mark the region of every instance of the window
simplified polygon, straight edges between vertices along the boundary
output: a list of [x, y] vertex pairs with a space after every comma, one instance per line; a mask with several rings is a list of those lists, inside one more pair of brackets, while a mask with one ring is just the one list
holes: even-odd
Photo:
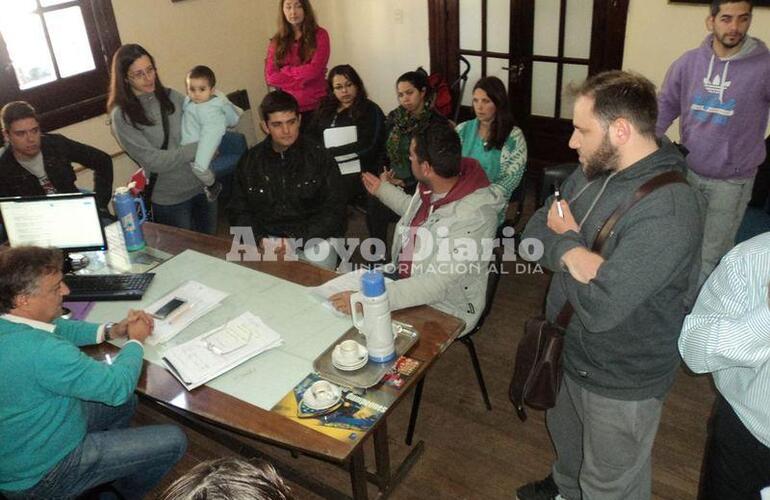
[[109, 79], [109, 64], [113, 53], [121, 45], [110, 0], [0, 0], [0, 95], [0, 106], [12, 100], [26, 100], [36, 107], [45, 130], [54, 129], [104, 113]]

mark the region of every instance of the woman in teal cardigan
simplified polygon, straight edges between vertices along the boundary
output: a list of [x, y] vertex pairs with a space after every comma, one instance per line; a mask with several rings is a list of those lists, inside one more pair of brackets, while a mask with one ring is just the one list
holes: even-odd
[[[493, 76], [480, 79], [475, 85], [473, 92], [473, 107], [476, 118], [459, 124], [456, 128], [462, 143], [462, 156], [474, 158], [480, 162], [492, 186], [500, 191], [507, 201], [520, 182], [526, 169], [527, 154], [526, 141], [520, 128], [514, 125], [506, 90], [501, 80]], [[499, 224], [504, 222], [507, 203], [499, 215]]]

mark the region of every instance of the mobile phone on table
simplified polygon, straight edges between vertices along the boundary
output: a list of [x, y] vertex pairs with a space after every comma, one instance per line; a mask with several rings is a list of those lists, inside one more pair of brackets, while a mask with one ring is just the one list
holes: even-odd
[[176, 297], [163, 304], [163, 305], [158, 309], [150, 315], [157, 319], [164, 320], [171, 314], [182, 306], [187, 302], [187, 300]]

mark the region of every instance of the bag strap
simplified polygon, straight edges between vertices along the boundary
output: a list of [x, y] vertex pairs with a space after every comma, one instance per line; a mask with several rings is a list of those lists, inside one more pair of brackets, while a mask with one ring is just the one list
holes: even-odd
[[[660, 188], [670, 184], [681, 183], [687, 184], [687, 181], [681, 173], [673, 171], [669, 171], [660, 174], [647, 181], [635, 191], [633, 198], [626, 203], [617, 207], [603, 225], [600, 230], [592, 246], [592, 251], [600, 254], [606, 241], [611, 234], [615, 226], [624, 214], [645, 197]], [[566, 330], [574, 311], [572, 304], [568, 300], [562, 308], [557, 317], [556, 324]]]
[[165, 107], [161, 103], [160, 107], [162, 124], [164, 135], [164, 139], [161, 148], [162, 150], [166, 150], [168, 148], [169, 136], [169, 120], [168, 113]]
[[592, 247], [592, 252], [601, 253], [605, 242], [611, 234], [616, 224], [624, 214], [645, 197], [660, 188], [670, 184], [679, 183], [688, 184], [683, 175], [678, 172], [673, 171], [669, 171], [658, 175], [649, 180], [637, 189], [632, 200], [616, 208], [604, 224], [596, 238]]

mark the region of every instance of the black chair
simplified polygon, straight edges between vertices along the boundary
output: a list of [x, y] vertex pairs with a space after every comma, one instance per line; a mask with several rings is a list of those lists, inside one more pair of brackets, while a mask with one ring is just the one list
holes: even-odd
[[[490, 311], [498, 285], [501, 272], [503, 250], [498, 248], [493, 251], [493, 258], [490, 262], [486, 294], [486, 304], [475, 327], [465, 335], [456, 339], [467, 347], [486, 408], [491, 411], [492, 409], [477, 353], [473, 341], [473, 336], [480, 331]], [[417, 384], [413, 398], [412, 408], [405, 441], [406, 445], [411, 445], [418, 415], [425, 378], [423, 377]]]
[[536, 203], [537, 208], [541, 206], [549, 196], [553, 194], [554, 185], [561, 185], [566, 178], [578, 167], [578, 163], [567, 163], [543, 168], [543, 182]]
[[526, 191], [527, 187], [526, 176], [526, 167], [524, 173], [522, 176], [520, 183], [512, 193], [510, 198], [509, 205], [515, 204], [515, 211], [512, 219], [506, 218], [503, 224], [503, 227], [508, 226], [516, 228], [521, 219], [526, 198]]

